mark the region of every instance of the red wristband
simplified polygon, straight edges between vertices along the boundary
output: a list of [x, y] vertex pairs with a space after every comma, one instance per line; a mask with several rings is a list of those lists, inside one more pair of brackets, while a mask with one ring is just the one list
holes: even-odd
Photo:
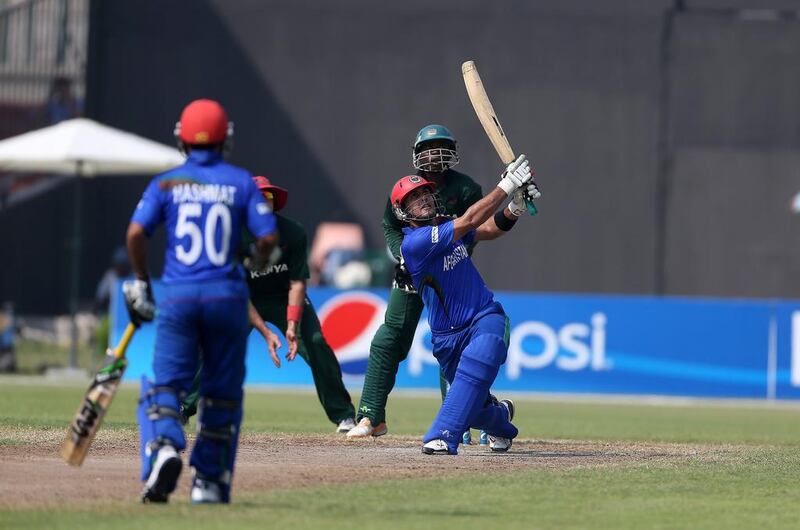
[[292, 321], [299, 322], [301, 319], [303, 308], [301, 305], [288, 305], [287, 308], [287, 321]]

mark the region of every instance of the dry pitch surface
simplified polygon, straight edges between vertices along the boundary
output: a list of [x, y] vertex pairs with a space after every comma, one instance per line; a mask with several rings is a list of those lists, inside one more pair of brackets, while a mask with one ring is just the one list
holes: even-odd
[[[388, 435], [376, 439], [349, 441], [342, 436], [307, 434], [244, 434], [241, 440], [234, 484], [235, 491], [259, 491], [400, 478], [420, 478], [465, 474], [491, 474], [524, 469], [561, 469], [629, 465], [651, 462], [665, 464], [707, 459], [734, 449], [734, 447], [651, 443], [518, 440], [508, 454], [496, 454], [480, 446], [462, 447], [458, 456], [428, 456], [421, 453], [418, 437]], [[139, 481], [138, 440], [131, 431], [101, 431], [84, 465], [80, 468], [68, 467], [56, 453], [64, 433], [60, 430], [4, 427], [1, 433], [23, 443], [0, 446], [0, 507], [50, 507], [88, 505], [115, 500], [136, 500], [140, 487]], [[185, 467], [176, 495], [183, 500], [187, 497], [190, 476]]]

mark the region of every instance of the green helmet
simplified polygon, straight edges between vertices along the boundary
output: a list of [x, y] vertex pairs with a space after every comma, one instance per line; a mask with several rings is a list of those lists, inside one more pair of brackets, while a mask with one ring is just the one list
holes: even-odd
[[[431, 124], [424, 127], [417, 133], [412, 152], [412, 160], [415, 168], [428, 172], [442, 172], [457, 164], [459, 160], [457, 152], [457, 142], [451, 133], [446, 127], [436, 124]], [[432, 146], [428, 142], [435, 142]]]
[[434, 124], [429, 124], [421, 129], [417, 134], [414, 145], [415, 152], [421, 143], [432, 140], [447, 140], [456, 145], [456, 140], [448, 129], [442, 125]]

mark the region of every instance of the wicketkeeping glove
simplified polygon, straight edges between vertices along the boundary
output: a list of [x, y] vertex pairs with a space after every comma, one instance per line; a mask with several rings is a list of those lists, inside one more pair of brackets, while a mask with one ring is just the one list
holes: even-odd
[[413, 280], [408, 270], [406, 269], [403, 258], [401, 256], [400, 262], [395, 265], [395, 274], [392, 286], [394, 288], [402, 290], [409, 293], [415, 293], [417, 292], [413, 284]]
[[125, 281], [122, 286], [123, 292], [131, 322], [138, 327], [142, 322], [149, 322], [154, 319], [156, 306], [149, 280], [136, 279]]

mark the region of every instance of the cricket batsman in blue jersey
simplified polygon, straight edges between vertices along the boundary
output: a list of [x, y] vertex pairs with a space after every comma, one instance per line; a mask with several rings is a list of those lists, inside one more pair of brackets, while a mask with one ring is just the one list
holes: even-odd
[[190, 461], [194, 472], [190, 498], [192, 503], [228, 503], [242, 415], [246, 341], [248, 334], [248, 292], [244, 272], [235, 258], [244, 226], [256, 237], [253, 260], [263, 264], [277, 243], [276, 220], [247, 170], [223, 162], [223, 153], [233, 131], [222, 105], [212, 100], [195, 100], [184, 109], [176, 129], [179, 145], [188, 157], [182, 165], [153, 178], [133, 214], [127, 233], [127, 246], [135, 279], [122, 285], [130, 316], [136, 322], [153, 320], [156, 310], [146, 266], [146, 239], [163, 223], [168, 233], [163, 281], [164, 289], [159, 303], [153, 364], [154, 382], [143, 379], [142, 394], [137, 414], [141, 433], [143, 502], [164, 503], [175, 488], [183, 464], [179, 453], [187, 446], [178, 410], [197, 373], [202, 350], [198, 430]]
[[[434, 356], [451, 386], [438, 414], [423, 440], [422, 453], [455, 455], [464, 432], [471, 427], [488, 432], [490, 450], [497, 452], [507, 452], [518, 432], [513, 424], [514, 406], [510, 400], [499, 401], [490, 394], [490, 389], [507, 354], [509, 323], [503, 309], [486, 286], [471, 260], [467, 247], [477, 241], [494, 239], [509, 231], [526, 208], [525, 199], [540, 196], [525, 155], [508, 165], [497, 187], [467, 209], [463, 215], [455, 219], [444, 217], [433, 183], [417, 175], [403, 177], [395, 184], [390, 198], [395, 216], [408, 225], [403, 230], [405, 235], [401, 248], [402, 258], [428, 310]], [[505, 209], [496, 211], [509, 196], [514, 197]]]

